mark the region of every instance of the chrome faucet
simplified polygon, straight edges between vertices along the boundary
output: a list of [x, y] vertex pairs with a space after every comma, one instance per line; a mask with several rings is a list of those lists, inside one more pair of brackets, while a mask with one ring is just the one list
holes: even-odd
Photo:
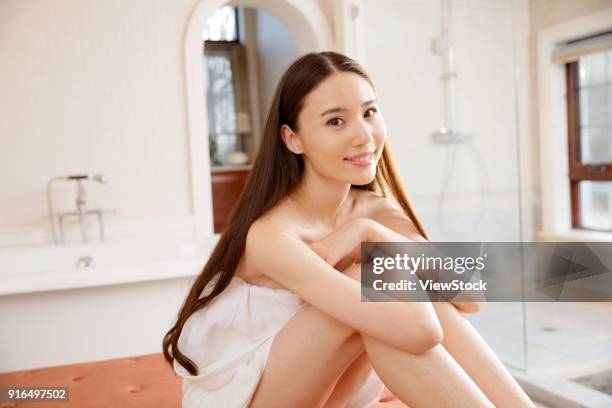
[[[86, 209], [86, 192], [83, 183], [84, 180], [95, 181], [104, 184], [108, 182], [107, 176], [101, 175], [86, 174], [84, 175], [74, 175], [55, 177], [50, 180], [47, 185], [47, 203], [53, 238], [55, 244], [65, 244], [64, 229], [64, 220], [68, 217], [78, 217], [79, 221], [82, 242], [87, 242], [85, 220], [85, 216], [91, 214], [97, 215], [99, 226], [101, 241], [104, 241], [104, 230], [103, 215], [106, 213], [115, 213], [117, 210]], [[53, 213], [53, 209], [51, 195], [51, 190], [52, 184], [56, 181], [73, 181], [77, 183], [77, 192], [76, 205], [77, 211]], [[59, 239], [58, 236], [58, 228], [59, 230]]]

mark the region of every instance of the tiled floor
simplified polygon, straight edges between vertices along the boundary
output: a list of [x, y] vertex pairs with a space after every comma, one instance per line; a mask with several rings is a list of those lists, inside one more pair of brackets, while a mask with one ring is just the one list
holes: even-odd
[[[518, 370], [533, 378], [545, 378], [549, 386], [562, 392], [575, 385], [591, 393], [591, 388], [581, 387], [570, 379], [612, 368], [612, 302], [606, 302], [546, 302], [521, 304], [522, 303], [487, 303], [481, 312], [467, 316], [474, 326], [502, 360], [510, 367]], [[549, 380], [555, 378], [566, 382], [556, 385]], [[602, 398], [607, 395], [599, 393]]]
[[532, 372], [541, 371], [552, 372], [589, 365], [596, 363], [612, 363], [612, 303], [606, 302], [591, 303], [581, 302], [559, 302], [555, 303], [526, 303], [527, 342], [528, 370]]

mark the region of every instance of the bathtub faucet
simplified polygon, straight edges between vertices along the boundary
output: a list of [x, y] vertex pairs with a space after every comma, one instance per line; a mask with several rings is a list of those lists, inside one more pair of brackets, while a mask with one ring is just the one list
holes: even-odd
[[[65, 244], [64, 227], [64, 219], [70, 217], [78, 217], [82, 242], [87, 242], [85, 219], [86, 216], [92, 214], [97, 215], [101, 241], [104, 241], [104, 230], [103, 215], [106, 213], [115, 213], [116, 210], [86, 209], [86, 193], [83, 181], [88, 180], [104, 184], [108, 182], [107, 176], [99, 174], [82, 174], [78, 175], [72, 175], [55, 177], [50, 180], [47, 185], [47, 204], [54, 242], [56, 244]], [[51, 187], [55, 181], [77, 182], [76, 211], [53, 213], [53, 209], [51, 195]], [[58, 236], [58, 228], [59, 230], [59, 239]]]

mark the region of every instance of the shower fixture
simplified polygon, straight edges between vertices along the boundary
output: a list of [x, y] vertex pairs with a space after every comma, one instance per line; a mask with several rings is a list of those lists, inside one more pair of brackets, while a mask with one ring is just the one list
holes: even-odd
[[[470, 135], [461, 132], [457, 129], [455, 121], [457, 109], [456, 102], [457, 98], [456, 87], [457, 75], [455, 61], [455, 47], [449, 35], [450, 30], [451, 8], [450, 0], [440, 0], [441, 32], [440, 37], [432, 40], [431, 49], [433, 53], [442, 57], [443, 67], [443, 72], [440, 78], [444, 86], [444, 124], [437, 130], [431, 133], [432, 143], [446, 145], [445, 171], [443, 173], [443, 180], [440, 195], [438, 199], [437, 212], [439, 224], [447, 230], [453, 230], [456, 235], [464, 238], [468, 237], [481, 225], [485, 218], [486, 209], [486, 191], [488, 187], [488, 179], [484, 162]], [[446, 218], [444, 212], [444, 201], [453, 172], [458, 144], [466, 148], [474, 158], [473, 162], [477, 167], [480, 183], [480, 204], [477, 217], [466, 230], [454, 230]], [[449, 149], [451, 149], [450, 156], [449, 160]]]
[[457, 75], [455, 65], [455, 56], [454, 45], [449, 38], [448, 29], [448, 17], [444, 11], [444, 7], [441, 8], [442, 18], [442, 32], [440, 37], [432, 40], [431, 49], [433, 53], [442, 57], [443, 61], [443, 72], [440, 78], [444, 82], [445, 114], [445, 124], [439, 130], [432, 132], [431, 136], [434, 143], [448, 143], [461, 142], [466, 140], [468, 136], [457, 131], [455, 127], [456, 107], [456, 83]]

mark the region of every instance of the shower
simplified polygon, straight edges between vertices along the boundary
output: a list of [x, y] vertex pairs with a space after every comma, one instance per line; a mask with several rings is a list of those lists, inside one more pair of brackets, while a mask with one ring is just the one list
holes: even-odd
[[[440, 0], [441, 33], [439, 37], [432, 40], [431, 49], [434, 54], [441, 56], [443, 68], [441, 78], [444, 88], [444, 125], [437, 130], [431, 133], [432, 143], [445, 145], [445, 155], [442, 186], [437, 205], [437, 214], [439, 225], [446, 231], [450, 231], [461, 237], [468, 237], [475, 232], [485, 219], [487, 207], [485, 192], [489, 183], [484, 162], [470, 135], [460, 132], [455, 122], [457, 113], [457, 101], [456, 86], [457, 74], [455, 64], [455, 48], [449, 34], [451, 18], [451, 0]], [[451, 227], [445, 215], [444, 208], [444, 201], [456, 161], [456, 154], [459, 145], [463, 147], [473, 156], [480, 183], [480, 202], [477, 216], [466, 229], [456, 229]]]

